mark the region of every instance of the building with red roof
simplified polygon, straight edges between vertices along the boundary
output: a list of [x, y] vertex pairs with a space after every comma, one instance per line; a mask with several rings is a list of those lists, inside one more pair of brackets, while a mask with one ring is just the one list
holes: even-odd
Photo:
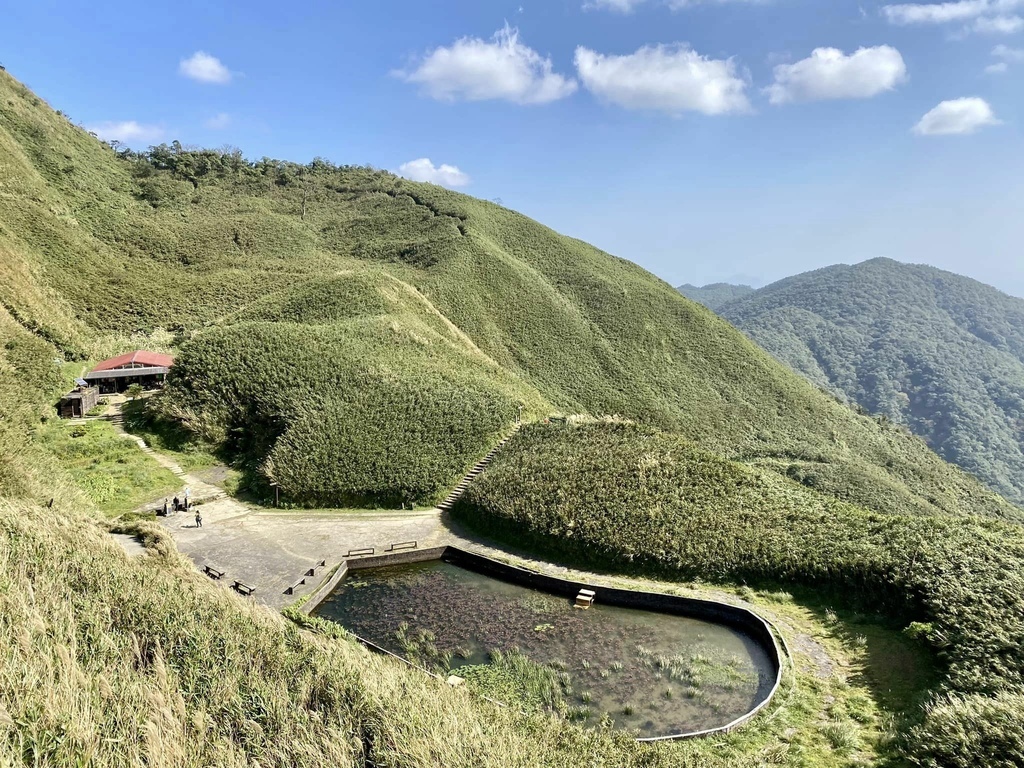
[[98, 386], [102, 395], [126, 391], [132, 384], [138, 384], [147, 390], [161, 386], [174, 361], [173, 356], [141, 350], [137, 350], [101, 362], [83, 377], [92, 386]]

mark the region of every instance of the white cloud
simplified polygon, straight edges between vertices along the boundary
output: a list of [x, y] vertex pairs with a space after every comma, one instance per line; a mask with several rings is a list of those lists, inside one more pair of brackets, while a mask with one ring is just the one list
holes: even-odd
[[942, 24], [957, 21], [966, 21], [983, 16], [1003, 14], [1024, 5], [1024, 0], [959, 0], [954, 2], [930, 3], [907, 3], [882, 6], [881, 12], [891, 23], [903, 25], [914, 24]]
[[973, 133], [985, 126], [996, 125], [1000, 122], [995, 116], [991, 107], [984, 99], [977, 97], [968, 97], [944, 101], [924, 115], [914, 127], [913, 132], [920, 135], [963, 135]]
[[1016, 49], [1002, 44], [998, 44], [992, 49], [991, 54], [993, 57], [1001, 60], [990, 65], [985, 68], [985, 73], [990, 74], [1002, 74], [1008, 71], [1010, 63], [1024, 61], [1024, 49]]
[[675, 115], [691, 110], [711, 115], [751, 111], [746, 92], [747, 82], [738, 75], [733, 59], [719, 60], [706, 58], [683, 44], [671, 45], [646, 46], [629, 55], [603, 55], [581, 46], [576, 49], [575, 60], [578, 75], [584, 86], [597, 97], [628, 109], [661, 111]]
[[836, 48], [819, 48], [814, 50], [809, 58], [790, 64], [781, 64], [774, 68], [775, 83], [766, 89], [772, 104], [830, 99], [845, 99], [868, 98], [892, 89], [906, 79], [906, 66], [900, 52], [888, 45], [869, 48], [861, 48], [848, 56]]
[[991, 17], [982, 17], [977, 19], [972, 26], [973, 31], [985, 34], [1014, 34], [1024, 29], [1024, 18], [1015, 15], [1011, 16], [1001, 16]]
[[181, 60], [179, 64], [179, 73], [184, 76], [203, 83], [226, 84], [232, 80], [232, 73], [223, 65], [219, 59], [203, 51], [198, 51], [190, 57]]
[[427, 54], [412, 72], [399, 71], [395, 74], [408, 82], [419, 84], [428, 95], [441, 101], [502, 99], [519, 104], [543, 104], [567, 97], [577, 90], [577, 82], [554, 72], [551, 58], [545, 58], [519, 41], [518, 30], [506, 26], [494, 34], [491, 41], [468, 37], [463, 38], [448, 47], [439, 47]]
[[1024, 29], [1024, 19], [1011, 13], [1017, 9], [1024, 8], [1024, 0], [958, 0], [951, 2], [929, 3], [906, 3], [882, 6], [881, 14], [891, 23], [899, 25], [926, 24], [946, 24], [954, 22], [964, 22], [964, 33], [975, 32], [990, 34], [1012, 34]]
[[221, 112], [209, 118], [204, 121], [204, 126], [209, 129], [214, 130], [222, 130], [227, 128], [231, 123], [231, 116], [227, 113]]
[[421, 158], [401, 164], [398, 170], [399, 175], [414, 181], [428, 182], [447, 187], [460, 187], [470, 184], [470, 177], [456, 166], [444, 164], [436, 167], [429, 158]]
[[106, 121], [88, 126], [87, 130], [95, 134], [104, 141], [118, 141], [126, 143], [157, 141], [163, 134], [163, 129], [154, 125], [142, 124], [133, 120], [126, 121]]
[[991, 53], [992, 56], [999, 58], [1005, 61], [1024, 61], [1024, 49], [1019, 49], [1011, 48], [1003, 44], [999, 44], [994, 47]]

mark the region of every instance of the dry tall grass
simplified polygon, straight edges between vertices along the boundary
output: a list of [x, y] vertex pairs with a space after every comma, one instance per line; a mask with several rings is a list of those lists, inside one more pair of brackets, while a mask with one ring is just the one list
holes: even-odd
[[144, 531], [151, 554], [130, 559], [92, 517], [76, 513], [73, 498], [64, 498], [50, 508], [24, 501], [0, 500], [0, 749], [9, 763], [46, 766], [346, 766], [413, 766], [660, 765], [679, 762], [671, 750], [640, 747], [624, 736], [568, 727], [554, 720], [524, 718], [369, 654], [351, 642], [311, 633], [206, 581], [155, 525]]

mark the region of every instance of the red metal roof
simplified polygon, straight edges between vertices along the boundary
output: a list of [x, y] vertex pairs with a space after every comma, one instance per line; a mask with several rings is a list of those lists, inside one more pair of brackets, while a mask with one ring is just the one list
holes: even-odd
[[102, 362], [92, 369], [92, 373], [117, 369], [132, 364], [141, 365], [149, 367], [163, 367], [168, 368], [172, 366], [174, 361], [173, 356], [164, 354], [150, 352], [141, 350], [120, 355]]

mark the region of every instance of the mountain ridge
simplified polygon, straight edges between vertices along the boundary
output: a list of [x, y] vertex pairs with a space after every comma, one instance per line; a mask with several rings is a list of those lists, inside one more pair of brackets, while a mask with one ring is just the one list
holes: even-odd
[[985, 480], [993, 488], [1019, 504], [1024, 498], [1024, 301], [972, 279], [926, 265], [915, 265], [879, 258], [853, 265], [836, 265], [787, 278], [720, 307], [719, 312], [767, 350], [818, 385], [868, 410], [907, 426], [945, 457]]

